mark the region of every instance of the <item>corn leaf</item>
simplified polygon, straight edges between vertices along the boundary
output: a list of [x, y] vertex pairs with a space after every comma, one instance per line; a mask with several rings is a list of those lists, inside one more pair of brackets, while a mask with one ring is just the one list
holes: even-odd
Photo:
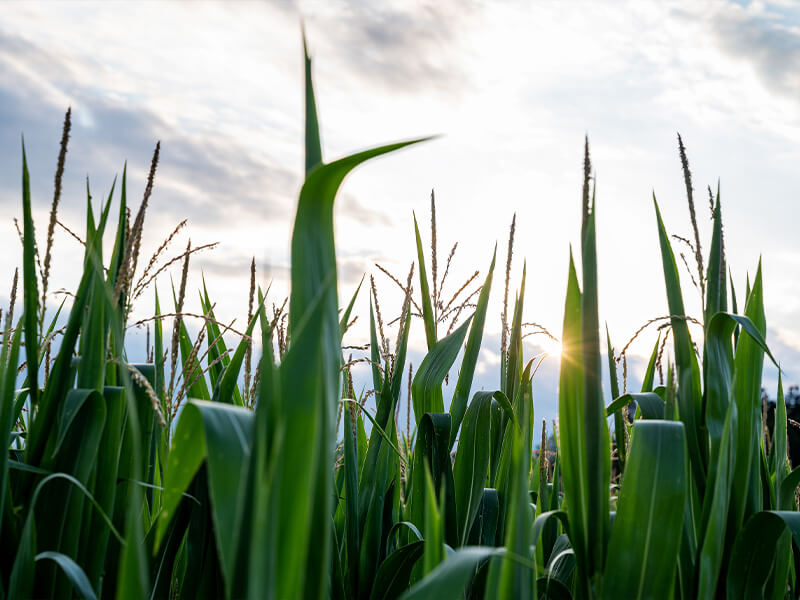
[[470, 580], [474, 575], [479, 564], [499, 552], [496, 548], [466, 546], [455, 551], [425, 578], [415, 584], [401, 596], [399, 600], [441, 600], [445, 598], [458, 598]]
[[466, 336], [471, 319], [469, 318], [448, 336], [435, 343], [423, 360], [414, 376], [412, 383], [412, 396], [415, 419], [418, 428], [423, 415], [430, 413], [444, 413], [444, 406], [441, 386], [446, 376], [456, 359]]
[[635, 426], [629, 461], [618, 500], [617, 513], [609, 545], [603, 592], [610, 598], [637, 598], [669, 597], [674, 584], [684, 516], [684, 500], [687, 490], [687, 461], [684, 428], [682, 423], [663, 421], [639, 421]]
[[[727, 579], [727, 597], [731, 599], [765, 597], [765, 586], [772, 571], [776, 549], [780, 536], [788, 530], [792, 537], [796, 547], [800, 548], [800, 513], [792, 511], [762, 511], [751, 516], [737, 535], [732, 551]], [[786, 587], [784, 582], [781, 588]]]
[[491, 424], [490, 411], [495, 392], [477, 392], [473, 398], [467, 410], [462, 432], [453, 468], [456, 502], [456, 517], [458, 528], [458, 540], [460, 545], [465, 545], [479, 507], [488, 473], [490, 454]]
[[632, 402], [636, 403], [638, 408], [641, 412], [642, 418], [647, 419], [665, 419], [665, 404], [661, 397], [657, 394], [652, 392], [645, 392], [643, 393], [628, 393], [618, 397], [606, 408], [606, 416], [612, 416]]
[[597, 283], [597, 264], [595, 234], [596, 209], [593, 201], [591, 212], [587, 221], [582, 243], [583, 290], [581, 297], [582, 364], [584, 381], [583, 390], [583, 403], [585, 426], [583, 443], [586, 447], [587, 475], [585, 492], [590, 526], [587, 530], [587, 575], [594, 580], [598, 577], [605, 559], [605, 552], [609, 531], [608, 515], [609, 511], [610, 455], [609, 434], [605, 419], [604, 404], [602, 396]]
[[46, 551], [36, 555], [35, 559], [37, 562], [41, 560], [50, 560], [56, 563], [69, 580], [72, 585], [82, 598], [89, 600], [95, 600], [96, 596], [86, 575], [83, 570], [73, 559], [66, 555], [58, 552]]
[[702, 416], [702, 395], [700, 385], [700, 372], [686, 320], [677, 266], [668, 236], [666, 232], [654, 194], [653, 199], [656, 213], [667, 297], [674, 340], [675, 363], [677, 368], [678, 392], [678, 409], [680, 420], [684, 423], [693, 476], [698, 489], [702, 492], [705, 486], [706, 465], [708, 454], [706, 447], [700, 443]]
[[382, 562], [375, 577], [375, 583], [371, 596], [371, 600], [392, 600], [398, 597], [408, 588], [412, 570], [424, 551], [425, 542], [421, 540], [404, 545], [397, 549]]
[[467, 408], [467, 402], [472, 384], [481, 344], [496, 257], [496, 247], [490, 266], [479, 296], [476, 310], [473, 317], [455, 389], [449, 410], [452, 418], [452, 423], [450, 445], [452, 449]]
[[[23, 295], [24, 312], [23, 316], [25, 337], [26, 359], [28, 365], [38, 365], [38, 353], [39, 341], [38, 322], [39, 298], [35, 259], [36, 252], [35, 245], [35, 236], [31, 205], [29, 174], [23, 139], [22, 152], [23, 170], [22, 174], [23, 214]], [[29, 367], [27, 374], [30, 400], [33, 406], [37, 405], [39, 393], [38, 378], [38, 369]]]

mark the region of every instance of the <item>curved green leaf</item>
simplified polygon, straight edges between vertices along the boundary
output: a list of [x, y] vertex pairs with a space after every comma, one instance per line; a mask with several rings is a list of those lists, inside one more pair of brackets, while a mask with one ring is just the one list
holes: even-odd
[[59, 566], [75, 589], [82, 597], [88, 600], [95, 600], [96, 596], [86, 575], [79, 565], [70, 557], [58, 552], [46, 551], [36, 555], [35, 560], [52, 560]]
[[450, 598], [459, 598], [467, 584], [474, 575], [480, 563], [495, 555], [501, 554], [502, 550], [494, 548], [478, 546], [467, 546], [457, 550], [452, 554], [426, 577], [410, 588], [401, 596], [401, 600], [442, 600]]
[[664, 407], [665, 403], [659, 395], [653, 392], [644, 392], [642, 393], [627, 393], [615, 399], [606, 409], [606, 416], [610, 416], [625, 407], [631, 402], [636, 402], [644, 419], [664, 419]]
[[765, 597], [765, 586], [773, 569], [776, 549], [780, 536], [788, 529], [796, 546], [800, 549], [800, 513], [787, 511], [762, 511], [751, 516], [737, 535], [731, 554], [727, 578], [727, 598], [732, 599]]
[[639, 421], [635, 425], [628, 465], [619, 497], [617, 513], [609, 544], [603, 593], [610, 598], [638, 598], [669, 597], [674, 585], [678, 554], [681, 539], [687, 486], [685, 433], [683, 423], [663, 421]]
[[382, 562], [376, 574], [374, 586], [370, 598], [374, 600], [393, 600], [408, 588], [409, 582], [413, 568], [423, 553], [425, 542], [420, 540], [398, 548]]
[[427, 413], [444, 413], [444, 406], [441, 385], [456, 359], [466, 336], [471, 317], [449, 335], [436, 343], [428, 352], [419, 367], [412, 382], [412, 398], [416, 424], [419, 429], [420, 420]]
[[156, 548], [160, 547], [170, 521], [183, 496], [203, 461], [207, 462], [209, 495], [212, 503], [211, 512], [222, 571], [229, 591], [233, 584], [232, 580], [244, 512], [246, 474], [249, 464], [253, 440], [254, 414], [245, 409], [219, 403], [199, 401], [191, 401], [184, 407], [177, 427], [167, 465], [162, 508], [155, 540]]

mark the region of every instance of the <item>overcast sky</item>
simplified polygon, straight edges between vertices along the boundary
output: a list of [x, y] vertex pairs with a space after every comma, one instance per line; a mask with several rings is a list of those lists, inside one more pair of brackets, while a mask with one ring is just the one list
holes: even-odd
[[[600, 310], [618, 350], [647, 319], [667, 314], [652, 196], [656, 193], [669, 233], [692, 237], [677, 147], [677, 131], [687, 144], [705, 253], [711, 236], [706, 187], [720, 182], [729, 263], [739, 296], [762, 256], [769, 343], [791, 382], [800, 382], [800, 210], [800, 5], [797, 1], [604, 3], [439, 0], [435, 2], [99, 3], [4, 3], [0, 23], [0, 278], [10, 281], [21, 254], [12, 219], [20, 214], [20, 133], [25, 134], [39, 236], [43, 240], [64, 110], [72, 105], [73, 121], [60, 219], [71, 228], [83, 230], [86, 174], [99, 199], [128, 160], [128, 197], [139, 202], [155, 141], [162, 140], [161, 161], [146, 223], [145, 252], [148, 256], [182, 218], [190, 221], [170, 250], [177, 255], [190, 236], [194, 245], [218, 240], [219, 248], [195, 258], [189, 290], [198, 287], [202, 270], [223, 321], [246, 315], [249, 260], [255, 256], [261, 283], [272, 280], [275, 302], [287, 293], [289, 236], [302, 172], [302, 19], [312, 55], [326, 160], [377, 144], [435, 133], [442, 137], [363, 166], [343, 185], [336, 208], [341, 303], [345, 302], [365, 272], [375, 274], [387, 316], [399, 312], [401, 299], [390, 281], [373, 267], [376, 261], [403, 277], [415, 256], [412, 211], [417, 213], [427, 245], [430, 191], [436, 191], [440, 263], [454, 242], [460, 242], [446, 286], [451, 292], [477, 268], [484, 277], [496, 242], [502, 264], [511, 217], [517, 213], [517, 243], [513, 261], [514, 285], [518, 285], [524, 258], [528, 268], [525, 317], [560, 335], [569, 248], [579, 241], [583, 138], [588, 133], [597, 180]], [[498, 267], [476, 387], [498, 387], [502, 269]], [[53, 289], [75, 286], [81, 250], [63, 231], [57, 235]], [[557, 361], [549, 358], [535, 380], [536, 417], [554, 418]], [[631, 385], [639, 378], [657, 332], [651, 330], [632, 346]], [[700, 318], [700, 304], [686, 269], [680, 268], [688, 312]], [[412, 329], [412, 357], [418, 360], [425, 343], [420, 321]], [[356, 310], [366, 322], [368, 296], [362, 293]], [[356, 327], [347, 343], [365, 343], [364, 329]], [[538, 337], [530, 337], [529, 355], [541, 350]], [[774, 371], [767, 370], [768, 392], [774, 397]], [[149, 297], [136, 308], [144, 316], [151, 307]], [[170, 279], [158, 282], [166, 296]]]

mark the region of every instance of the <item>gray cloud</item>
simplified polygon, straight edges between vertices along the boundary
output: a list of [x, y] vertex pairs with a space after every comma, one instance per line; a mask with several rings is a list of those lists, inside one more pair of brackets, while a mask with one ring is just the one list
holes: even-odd
[[373, 208], [368, 204], [366, 204], [353, 194], [346, 193], [340, 195], [337, 201], [337, 208], [344, 217], [353, 219], [365, 226], [387, 226], [391, 225], [392, 221], [388, 215]]
[[[238, 216], [265, 221], [290, 221], [301, 180], [300, 173], [253, 154], [238, 141], [222, 134], [191, 135], [175, 128], [152, 111], [139, 107], [130, 108], [82, 81], [78, 72], [54, 54], [19, 36], [0, 30], [0, 153], [0, 196], [8, 206], [16, 206], [19, 198], [19, 134], [24, 131], [28, 152], [29, 167], [34, 180], [45, 182], [54, 171], [63, 114], [67, 103], [74, 103], [73, 128], [67, 162], [65, 189], [83, 189], [83, 179], [88, 172], [91, 176], [95, 195], [109, 184], [113, 174], [121, 171], [125, 159], [129, 158], [129, 200], [134, 207], [138, 201], [133, 190], [141, 190], [156, 140], [162, 140], [162, 150], [152, 205], [157, 208], [159, 217], [171, 221], [189, 218], [191, 223], [212, 226]], [[338, 213], [365, 226], [386, 226], [389, 222], [386, 216], [349, 194], [340, 198]], [[84, 209], [83, 201], [71, 202], [66, 197], [61, 210], [81, 220]], [[50, 187], [42, 187], [43, 198], [34, 196], [34, 202], [49, 202]]]
[[[0, 194], [16, 201], [19, 193], [19, 134], [24, 131], [32, 177], [41, 179], [54, 171], [65, 102], [74, 102], [72, 137], [67, 162], [67, 179], [77, 183], [89, 172], [107, 186], [111, 178], [107, 173], [121, 171], [125, 157], [130, 157], [128, 184], [132, 204], [137, 201], [131, 190], [144, 188], [144, 178], [156, 140], [162, 140], [162, 152], [153, 200], [161, 216], [170, 219], [188, 218], [194, 223], [213, 225], [237, 212], [259, 219], [286, 219], [293, 208], [293, 197], [299, 186], [299, 173], [255, 157], [239, 142], [222, 134], [191, 136], [175, 129], [152, 112], [141, 107], [129, 108], [88, 86], [56, 56], [17, 36], [0, 31], [0, 150]], [[64, 210], [84, 211], [82, 201], [71, 205], [65, 202]]]
[[795, 100], [800, 99], [800, 31], [796, 14], [794, 21], [790, 14], [773, 11], [757, 15], [748, 14], [739, 8], [730, 7], [719, 12], [709, 21], [714, 36], [721, 48], [730, 55], [751, 62], [761, 80], [770, 90]]
[[298, 17], [306, 18], [310, 28], [324, 28], [327, 40], [344, 58], [348, 64], [346, 71], [358, 73], [372, 84], [381, 84], [395, 92], [415, 93], [422, 89], [434, 90], [446, 94], [460, 93], [471, 85], [470, 78], [464, 70], [457, 42], [467, 24], [478, 16], [483, 8], [476, 2], [463, 2], [447, 1], [432, 3], [377, 3], [366, 1], [346, 2], [330, 3], [323, 15], [315, 14], [301, 2], [291, 8]]

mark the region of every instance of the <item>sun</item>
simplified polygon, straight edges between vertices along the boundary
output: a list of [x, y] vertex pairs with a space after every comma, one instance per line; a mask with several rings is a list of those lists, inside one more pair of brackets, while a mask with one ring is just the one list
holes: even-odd
[[561, 354], [562, 350], [562, 345], [560, 341], [556, 339], [552, 338], [548, 336], [542, 336], [540, 343], [547, 355], [555, 358], [559, 358]]

